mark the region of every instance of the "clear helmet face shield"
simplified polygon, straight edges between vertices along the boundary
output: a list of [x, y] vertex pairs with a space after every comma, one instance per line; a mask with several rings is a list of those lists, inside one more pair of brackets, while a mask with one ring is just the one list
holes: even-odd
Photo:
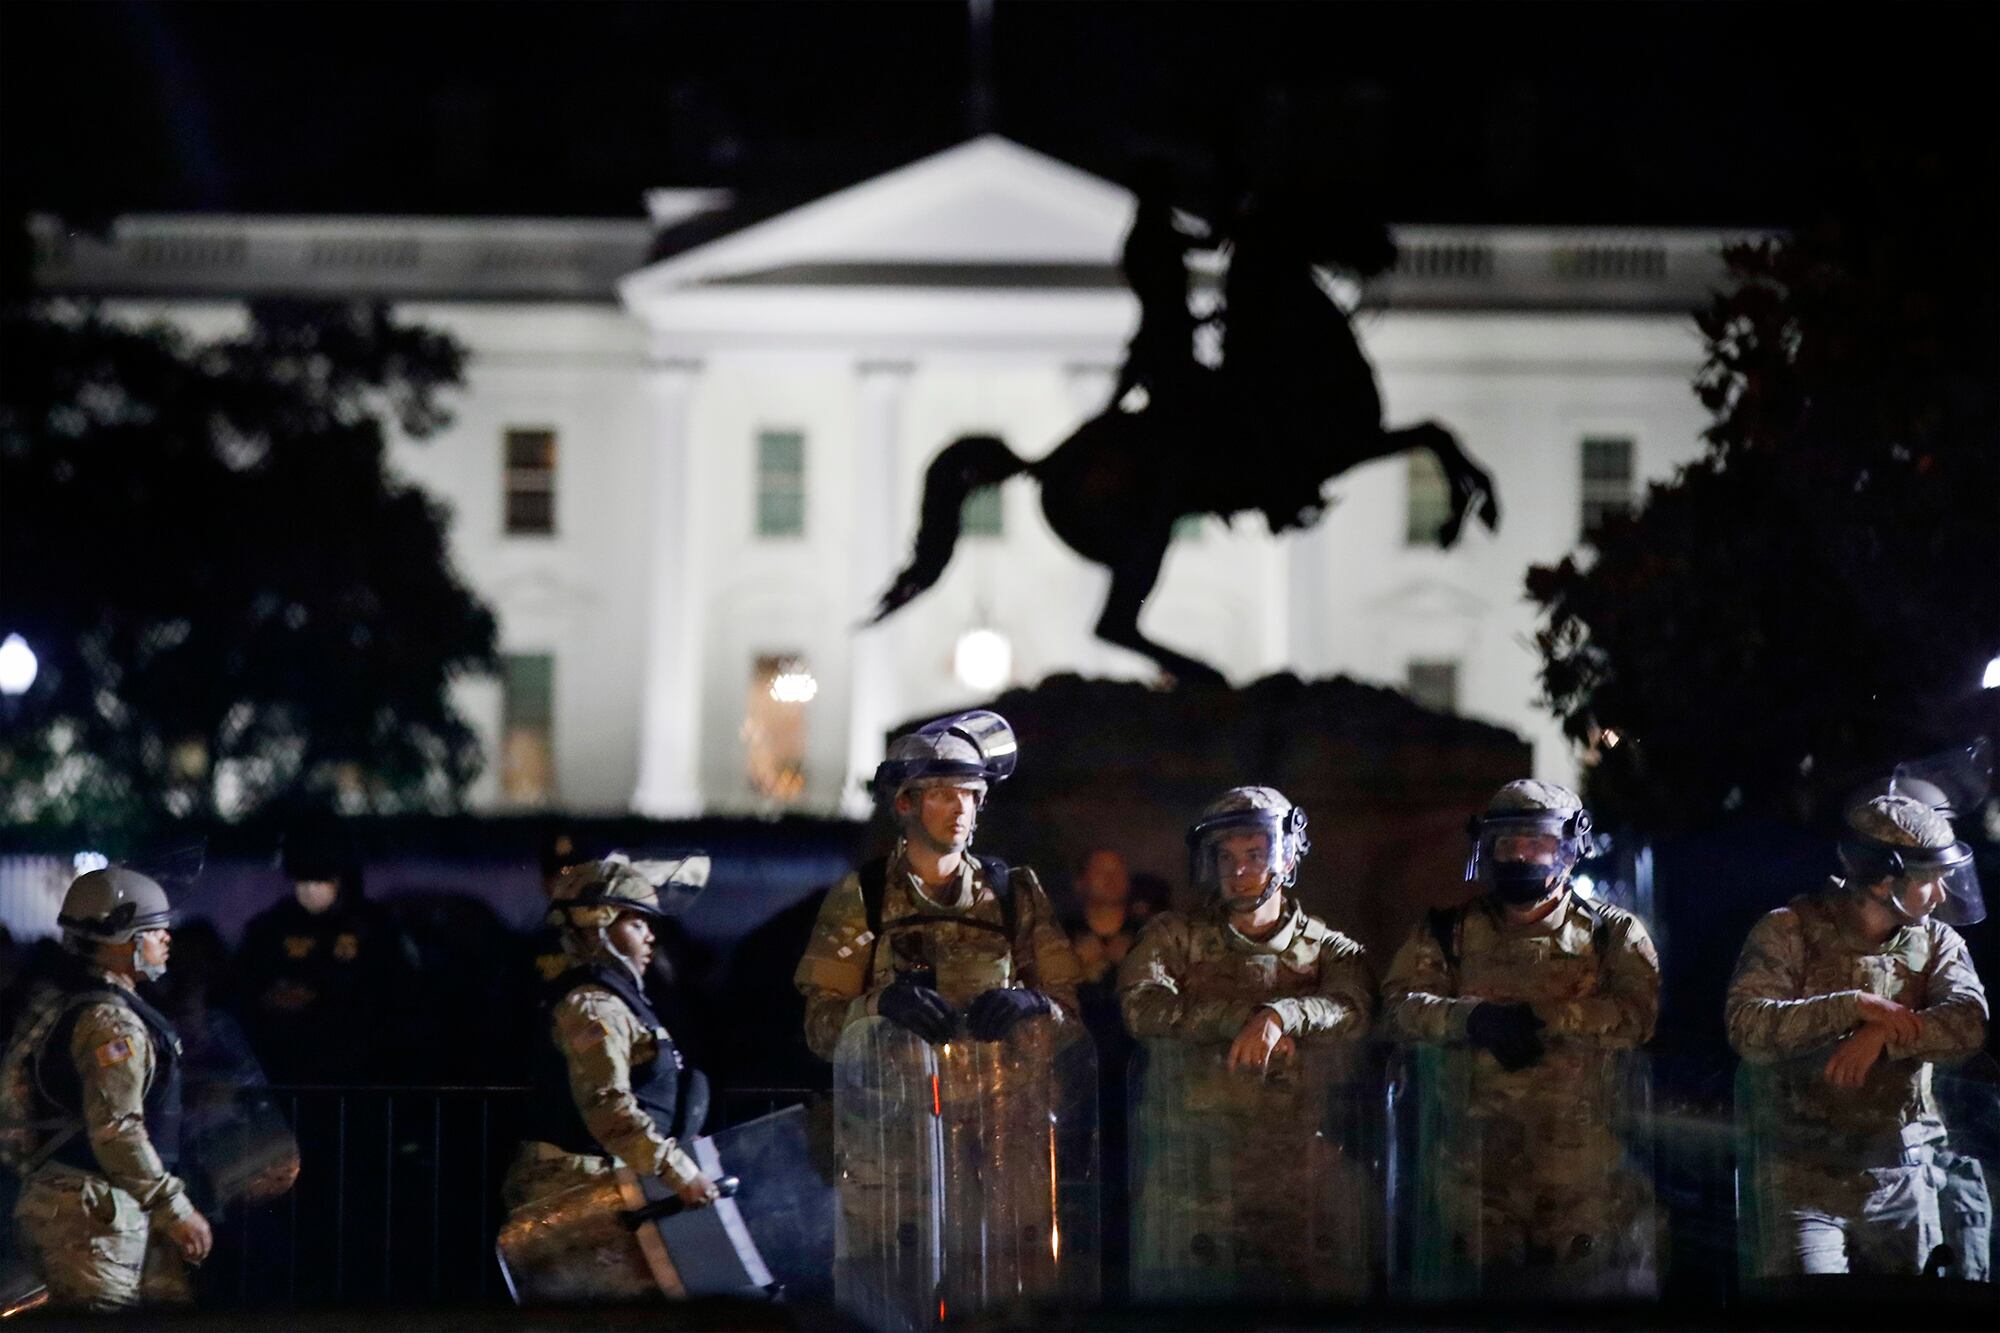
[[982, 771], [978, 774], [990, 783], [1005, 780], [1014, 771], [1018, 758], [1018, 743], [1014, 731], [1004, 717], [990, 710], [973, 710], [934, 721], [919, 729], [918, 735], [933, 737], [953, 737], [969, 743], [977, 753]]
[[1467, 864], [1466, 879], [1487, 883], [1502, 900], [1529, 904], [1541, 899], [1567, 876], [1579, 860], [1593, 853], [1588, 812], [1578, 809], [1484, 816], [1476, 821], [1471, 855]]
[[[1290, 811], [1250, 810], [1232, 812], [1200, 822], [1189, 832], [1190, 882], [1200, 893], [1218, 898], [1227, 905], [1252, 910], [1295, 881], [1299, 859], [1308, 847], [1304, 837], [1305, 814], [1295, 806]], [[1238, 884], [1258, 884], [1261, 890], [1254, 899], [1232, 890]]]
[[1976, 866], [1970, 847], [1962, 842], [1937, 850], [1866, 848], [1848, 858], [1851, 871], [1870, 883], [1888, 880], [1887, 906], [1903, 921], [1913, 923], [1930, 916], [1955, 927], [1973, 926], [1985, 918], [1986, 913]]

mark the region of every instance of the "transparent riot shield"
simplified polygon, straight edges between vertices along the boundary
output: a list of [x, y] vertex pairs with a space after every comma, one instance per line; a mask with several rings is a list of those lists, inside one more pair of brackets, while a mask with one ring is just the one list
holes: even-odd
[[833, 1194], [828, 1164], [811, 1150], [804, 1108], [792, 1107], [685, 1144], [703, 1174], [724, 1187], [725, 1196], [707, 1207], [684, 1208], [663, 1180], [638, 1176], [625, 1167], [515, 1208], [500, 1232], [495, 1250], [505, 1282], [518, 1305], [578, 1304], [721, 1296], [757, 1299], [778, 1295], [793, 1283], [805, 1288], [832, 1263]]
[[1000, 1042], [958, 1041], [933, 1046], [885, 1020], [872, 1019], [849, 1026], [834, 1056], [834, 1094], [840, 1179], [835, 1271], [836, 1297], [841, 1307], [878, 1330], [918, 1330], [982, 1310], [1049, 1302], [1084, 1305], [1097, 1299], [1099, 1274], [1095, 1053], [1079, 1024], [1030, 1020]]
[[697, 1163], [712, 1180], [735, 1176], [740, 1182], [729, 1207], [741, 1220], [772, 1282], [791, 1298], [826, 1297], [833, 1265], [836, 1204], [832, 1156], [822, 1128], [818, 1144], [813, 1141], [806, 1108], [794, 1106], [693, 1141], [692, 1147]]
[[1228, 1043], [1145, 1042], [1130, 1071], [1129, 1132], [1132, 1191], [1131, 1282], [1134, 1299], [1153, 1304], [1226, 1301], [1291, 1302], [1358, 1300], [1370, 1295], [1375, 1254], [1375, 1088], [1365, 1050], [1352, 1043], [1306, 1043], [1261, 1074], [1227, 1070]]
[[1487, 1052], [1463, 1046], [1414, 1046], [1403, 1049], [1386, 1088], [1392, 1140], [1387, 1169], [1391, 1206], [1389, 1266], [1392, 1289], [1410, 1300], [1458, 1300], [1493, 1295], [1515, 1300], [1652, 1298], [1658, 1292], [1658, 1223], [1654, 1197], [1649, 1068], [1642, 1054], [1609, 1052], [1555, 1039], [1533, 1067], [1508, 1072]]
[[1829, 1048], [1795, 1060], [1738, 1066], [1735, 1093], [1739, 1272], [1749, 1293], [1775, 1294], [1770, 1284], [1801, 1277], [1848, 1274], [1993, 1282], [1994, 1254], [1990, 1182], [2000, 1177], [2000, 1067], [1984, 1054], [1956, 1068], [1906, 1062], [1878, 1064], [1860, 1088], [1835, 1088], [1823, 1076]]

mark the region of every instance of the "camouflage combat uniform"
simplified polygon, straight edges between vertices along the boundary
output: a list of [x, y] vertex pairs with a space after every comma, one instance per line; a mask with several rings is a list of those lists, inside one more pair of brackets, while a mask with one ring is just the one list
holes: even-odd
[[1382, 1029], [1401, 1041], [1429, 1044], [1464, 1043], [1468, 1017], [1481, 1002], [1526, 1002], [1543, 1024], [1544, 1055], [1534, 1064], [1510, 1073], [1488, 1051], [1460, 1045], [1421, 1056], [1438, 1074], [1432, 1110], [1446, 1123], [1440, 1158], [1419, 1168], [1440, 1171], [1438, 1201], [1449, 1265], [1557, 1265], [1585, 1287], [1597, 1280], [1617, 1281], [1652, 1250], [1648, 1183], [1625, 1165], [1617, 1129], [1625, 1088], [1613, 1052], [1631, 1051], [1650, 1038], [1658, 1015], [1660, 972], [1656, 950], [1642, 922], [1622, 909], [1584, 901], [1567, 889], [1553, 911], [1537, 922], [1513, 924], [1491, 895], [1418, 924], [1391, 964], [1383, 989]]
[[[16, 1042], [60, 1044], [43, 1048], [43, 1062], [68, 1061], [81, 1094], [81, 1126], [60, 1145], [44, 1139], [23, 1165], [45, 1156], [28, 1174], [13, 1215], [24, 1249], [56, 1306], [109, 1310], [188, 1302], [192, 1295], [187, 1269], [163, 1227], [195, 1215], [184, 1184], [170, 1169], [178, 1144], [178, 1044], [164, 1018], [151, 1010], [158, 1031], [170, 1045], [163, 1049], [136, 996], [78, 1001], [79, 991], [131, 991], [128, 985], [108, 972], [82, 966], [73, 984], [41, 990], [22, 1020]], [[36, 1120], [54, 1124], [68, 1117], [40, 1094], [26, 1110]], [[28, 1057], [26, 1046], [9, 1059]]]
[[[1175, 1288], [1174, 1269], [1215, 1268], [1220, 1289], [1303, 1295], [1364, 1294], [1368, 1279], [1367, 1176], [1339, 1138], [1358, 1040], [1366, 1035], [1374, 1003], [1374, 981], [1360, 946], [1292, 902], [1271, 935], [1255, 941], [1236, 930], [1219, 902], [1190, 914], [1166, 913], [1148, 923], [1118, 973], [1122, 1010], [1132, 1036], [1149, 1043], [1139, 1107], [1141, 1171], [1135, 1203], [1135, 1266], [1158, 1270], [1142, 1284]], [[1253, 1015], [1270, 1009], [1303, 1053], [1274, 1059], [1267, 1075], [1226, 1070], [1228, 1048]], [[1311, 1189], [1272, 1188], [1285, 1179], [1310, 1181]]]
[[[1863, 938], [1844, 922], [1836, 890], [1802, 897], [1760, 919], [1746, 941], [1728, 991], [1726, 1022], [1730, 1042], [1747, 1064], [1748, 1122], [1756, 1138], [1755, 1217], [1764, 1276], [1855, 1271], [1917, 1273], [1936, 1245], [1947, 1239], [1985, 1255], [1992, 1208], [1977, 1161], [1950, 1152], [1932, 1083], [1932, 1065], [1972, 1056], [1983, 1047], [1989, 1006], [1963, 940], [1951, 927], [1932, 919], [1904, 926], [1878, 945]], [[1855, 1003], [1862, 991], [1884, 997], [1922, 1014], [1923, 1034], [1914, 1044], [1890, 1040], [1859, 1089], [1833, 1086], [1821, 1072], [1834, 1044], [1861, 1026]], [[1948, 1214], [1956, 1201], [1977, 1233], [1968, 1238]]]
[[[1015, 906], [1013, 939], [1005, 937], [1005, 913], [990, 883], [991, 873], [979, 857], [966, 856], [949, 897], [934, 901], [908, 866], [899, 849], [886, 866], [880, 918], [886, 937], [877, 941], [870, 928], [858, 873], [848, 875], [832, 890], [821, 909], [794, 982], [806, 1000], [805, 1036], [813, 1052], [830, 1061], [847, 1024], [873, 1015], [881, 992], [902, 972], [926, 968], [935, 974], [936, 988], [950, 1005], [961, 1010], [984, 991], [1017, 983], [1039, 991], [1056, 1001], [1059, 1022], [1076, 1019], [1080, 965], [1033, 870], [1011, 867], [1007, 883]], [[911, 925], [895, 927], [902, 918], [915, 918]]]
[[641, 1176], [657, 1176], [674, 1188], [691, 1183], [701, 1174], [694, 1162], [633, 1094], [633, 1070], [667, 1060], [677, 1069], [680, 1061], [665, 1030], [644, 1020], [627, 1001], [605, 985], [585, 983], [570, 988], [553, 1006], [549, 1033], [566, 1069], [568, 1092], [587, 1132], [603, 1152], [580, 1152], [581, 1143], [558, 1144], [534, 1139], [522, 1143], [503, 1183], [503, 1201], [511, 1209], [611, 1173], [615, 1158]]
[[[926, 1061], [932, 1095], [923, 1098], [935, 1115], [942, 1179], [920, 1187], [930, 1170], [919, 1157], [924, 1117], [872, 1125], [852, 1101], [840, 1110], [842, 1243], [841, 1301], [857, 1309], [857, 1288], [895, 1285], [853, 1271], [900, 1269], [923, 1260], [907, 1253], [927, 1224], [912, 1220], [937, 1216], [944, 1228], [940, 1292], [978, 1304], [965, 1285], [989, 1277], [1014, 1290], [1047, 1292], [1051, 1277], [1049, 1175], [1039, 1170], [1047, 1149], [1008, 1162], [1008, 1146], [1048, 1143], [1052, 1068], [1059, 1044], [1087, 1040], [1077, 1022], [1079, 963], [1033, 870], [1015, 867], [1005, 873], [1011, 910], [996, 893], [994, 867], [968, 854], [949, 896], [933, 900], [898, 848], [882, 868], [881, 939], [871, 929], [859, 871], [830, 892], [793, 980], [806, 999], [806, 1042], [822, 1058], [833, 1059], [845, 1033], [854, 1032], [859, 1060]], [[925, 1057], [922, 1040], [874, 1017], [881, 993], [903, 973], [931, 973], [938, 993], [961, 1014], [976, 997], [995, 988], [1021, 985], [1049, 996], [1057, 1010], [994, 1043], [956, 1040]], [[857, 1086], [896, 1081], [907, 1069], [849, 1070]], [[1005, 1218], [1009, 1224], [989, 1231], [983, 1222]], [[959, 1215], [976, 1205], [979, 1218]]]

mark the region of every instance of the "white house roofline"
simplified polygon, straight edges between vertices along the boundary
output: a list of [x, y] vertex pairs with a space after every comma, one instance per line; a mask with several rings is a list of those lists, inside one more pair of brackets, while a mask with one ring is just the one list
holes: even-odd
[[648, 266], [620, 282], [621, 294], [633, 309], [675, 290], [803, 265], [894, 264], [1031, 264], [1115, 266], [1134, 198], [1123, 188], [999, 136], [989, 134], [870, 179]]

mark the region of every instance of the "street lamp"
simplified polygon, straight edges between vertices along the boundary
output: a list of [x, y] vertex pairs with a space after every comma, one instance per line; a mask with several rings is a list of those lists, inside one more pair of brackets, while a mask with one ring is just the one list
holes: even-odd
[[1984, 670], [1982, 681], [1982, 687], [1986, 689], [1993, 689], [2000, 688], [2000, 656], [1996, 656], [1988, 662]]
[[23, 637], [17, 633], [10, 633], [0, 644], [0, 695], [12, 698], [22, 695], [31, 687], [37, 677], [39, 666], [37, 657]]
[[997, 689], [1007, 682], [1012, 672], [1012, 646], [1005, 635], [992, 628], [974, 628], [961, 635], [956, 644], [954, 655], [954, 671], [961, 684], [972, 690], [985, 692]]

